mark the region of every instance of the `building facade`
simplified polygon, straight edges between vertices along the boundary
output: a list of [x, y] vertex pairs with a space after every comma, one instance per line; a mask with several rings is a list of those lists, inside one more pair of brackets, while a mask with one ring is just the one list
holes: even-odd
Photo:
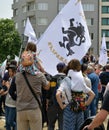
[[[56, 16], [58, 13], [64, 6], [68, 1], [69, 0], [14, 0], [13, 3], [12, 7], [13, 11], [13, 19], [15, 22], [15, 26], [18, 30], [21, 36], [23, 37], [23, 34], [27, 17], [29, 17], [32, 25], [35, 31], [37, 38], [41, 38], [40, 37], [44, 32], [52, 21]], [[109, 17], [108, 19], [109, 11], [109, 0], [82, 0], [82, 3], [86, 19], [90, 35], [91, 39], [92, 45], [89, 51], [94, 54], [97, 55], [99, 54], [99, 51], [102, 35], [104, 31], [106, 34], [106, 38], [108, 41], [109, 31], [108, 29], [109, 25]], [[108, 43], [107, 41], [107, 46], [109, 47]]]
[[109, 54], [109, 0], [100, 0], [99, 2], [99, 43], [102, 43], [100, 41], [103, 39], [101, 39], [103, 35], [104, 33], [106, 38], [106, 43], [108, 51], [108, 56]]

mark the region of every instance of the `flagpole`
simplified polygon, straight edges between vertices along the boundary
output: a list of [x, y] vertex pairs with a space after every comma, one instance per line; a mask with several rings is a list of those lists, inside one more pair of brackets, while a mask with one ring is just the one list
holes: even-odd
[[[19, 61], [21, 56], [21, 55], [24, 42], [24, 34], [22, 34], [22, 42], [19, 53]], [[18, 64], [19, 66], [19, 62], [18, 60]]]
[[19, 55], [19, 60], [20, 58], [20, 57], [22, 49], [23, 44], [21, 44]]

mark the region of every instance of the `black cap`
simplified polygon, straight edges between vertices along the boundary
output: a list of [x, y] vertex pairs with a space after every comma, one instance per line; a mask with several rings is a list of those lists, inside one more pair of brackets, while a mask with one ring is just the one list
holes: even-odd
[[16, 65], [11, 64], [6, 68], [9, 69], [11, 68], [15, 70], [17, 69]]
[[56, 65], [58, 66], [56, 66], [58, 71], [59, 71], [63, 70], [65, 66], [66, 66], [64, 62], [61, 62]]

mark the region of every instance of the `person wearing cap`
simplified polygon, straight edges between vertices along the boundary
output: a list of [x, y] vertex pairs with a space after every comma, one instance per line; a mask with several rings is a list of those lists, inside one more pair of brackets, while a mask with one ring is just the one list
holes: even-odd
[[101, 72], [99, 76], [102, 87], [101, 95], [102, 101], [103, 103], [103, 96], [107, 85], [109, 81], [109, 64], [106, 64], [105, 68], [104, 66], [105, 70]]
[[[6, 82], [5, 83], [6, 88], [7, 86], [8, 92], [6, 95], [5, 106], [5, 112], [6, 126], [6, 130], [11, 130], [11, 129], [15, 130], [16, 128], [16, 120], [15, 122], [16, 116], [16, 101], [14, 100], [13, 99], [10, 94], [9, 92], [12, 82], [15, 77], [16, 72], [17, 68], [15, 65], [10, 64], [7, 69], [8, 69], [9, 77], [8, 81]], [[16, 87], [15, 85], [14, 87]]]
[[48, 130], [54, 130], [55, 128], [55, 124], [57, 119], [58, 121], [58, 126], [59, 130], [63, 130], [63, 110], [62, 110], [57, 102], [56, 97], [56, 92], [60, 84], [65, 77], [66, 76], [63, 72], [64, 69], [66, 65], [64, 64], [66, 63], [61, 62], [56, 65], [56, 66], [58, 73], [54, 76], [52, 78], [50, 82], [50, 89], [47, 94], [47, 109], [48, 125]]
[[1, 80], [2, 84], [2, 89], [0, 91], [1, 98], [0, 99], [0, 115], [3, 115], [4, 117], [5, 113], [3, 106], [4, 108], [5, 106], [5, 101], [6, 95], [8, 91], [8, 89], [5, 85], [5, 84], [8, 80], [10, 76], [9, 75], [8, 70], [8, 66], [11, 65], [15, 65], [17, 68], [17, 63], [14, 59], [9, 62], [8, 63], [6, 68], [6, 72], [5, 72], [3, 77], [2, 78], [2, 82]]
[[11, 65], [11, 67], [15, 67], [17, 70], [17, 61], [15, 60], [11, 60], [9, 64], [7, 65], [6, 70], [8, 71], [6, 71], [2, 80], [2, 87], [4, 85], [7, 80], [8, 82], [8, 80], [10, 76], [9, 75], [8, 69]]

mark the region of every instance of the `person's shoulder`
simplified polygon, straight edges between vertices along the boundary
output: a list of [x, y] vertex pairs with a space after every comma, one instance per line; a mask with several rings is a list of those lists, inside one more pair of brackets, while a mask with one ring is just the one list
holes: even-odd
[[36, 72], [34, 76], [40, 78], [41, 77], [45, 77], [44, 73], [40, 72], [42, 71], [37, 71], [39, 72]]
[[53, 78], [63, 77], [67, 76], [63, 73], [59, 73], [55, 75], [54, 74]]
[[101, 75], [106, 75], [106, 71], [104, 71], [99, 74]]
[[104, 101], [108, 101], [109, 99], [109, 90], [107, 90], [104, 96]]
[[6, 72], [5, 73], [3, 79], [3, 80], [7, 81], [9, 79], [9, 75], [8, 71]]
[[109, 76], [109, 71], [106, 71], [106, 75]]

